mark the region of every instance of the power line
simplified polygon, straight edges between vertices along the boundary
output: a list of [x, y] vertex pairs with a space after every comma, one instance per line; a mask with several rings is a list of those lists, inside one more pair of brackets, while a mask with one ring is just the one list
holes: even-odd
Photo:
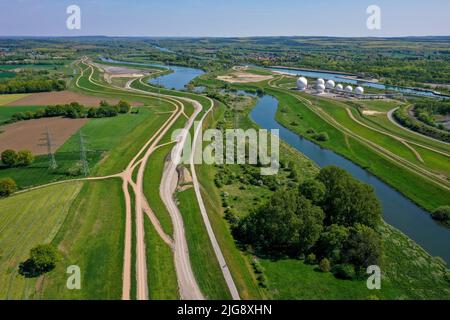
[[79, 132], [80, 154], [80, 155], [83, 173], [84, 176], [88, 176], [89, 174], [89, 166], [86, 155], [85, 141], [84, 137], [81, 132], [81, 129]]
[[49, 159], [49, 168], [53, 170], [57, 168], [57, 165], [54, 153], [53, 151], [53, 147], [54, 145], [52, 141], [52, 137], [49, 130], [48, 126], [46, 126], [46, 141], [47, 151]]

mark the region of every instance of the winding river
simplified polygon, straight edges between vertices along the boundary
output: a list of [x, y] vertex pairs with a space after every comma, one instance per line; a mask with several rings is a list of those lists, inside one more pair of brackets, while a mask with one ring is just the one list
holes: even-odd
[[[251, 119], [261, 127], [267, 129], [278, 129], [281, 139], [304, 154], [321, 167], [335, 165], [348, 171], [356, 178], [363, 182], [372, 185], [382, 206], [383, 216], [386, 222], [400, 230], [420, 245], [432, 255], [442, 257], [449, 265], [450, 261], [450, 230], [434, 221], [427, 212], [418, 206], [394, 189], [354, 163], [328, 149], [323, 148], [289, 130], [278, 123], [275, 117], [279, 102], [275, 98], [266, 95], [260, 98], [251, 113]], [[173, 70], [173, 73], [151, 80], [152, 83], [158, 83], [167, 88], [183, 89], [192, 79], [204, 72], [200, 70], [186, 67], [151, 65], [152, 66], [167, 67]], [[239, 91], [240, 95], [245, 92]]]

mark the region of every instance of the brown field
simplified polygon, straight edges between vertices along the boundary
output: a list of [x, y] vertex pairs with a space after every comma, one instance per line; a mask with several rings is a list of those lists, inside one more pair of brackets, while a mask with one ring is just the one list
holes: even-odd
[[7, 125], [0, 127], [0, 152], [1, 152], [7, 149], [12, 149], [17, 151], [25, 149], [29, 150], [36, 155], [42, 155], [47, 153], [46, 138], [46, 128], [47, 126], [52, 137], [53, 147], [54, 151], [58, 148], [69, 138], [81, 128], [90, 119], [71, 119], [56, 117], [58, 118], [47, 118], [23, 121]]
[[[73, 102], [77, 102], [83, 105], [88, 106], [98, 106], [101, 100], [107, 100], [111, 104], [117, 104], [118, 99], [107, 99], [91, 96], [81, 94], [69, 91], [61, 91], [59, 92], [50, 92], [34, 93], [22, 98], [7, 104], [9, 106], [23, 106], [44, 105], [67, 104]], [[137, 106], [142, 105], [142, 103], [136, 102], [130, 102], [133, 106]]]
[[259, 82], [272, 79], [274, 77], [269, 75], [268, 76], [255, 74], [246, 72], [241, 72], [237, 71], [229, 74], [228, 75], [218, 76], [217, 79], [227, 82], [232, 83], [250, 83]]

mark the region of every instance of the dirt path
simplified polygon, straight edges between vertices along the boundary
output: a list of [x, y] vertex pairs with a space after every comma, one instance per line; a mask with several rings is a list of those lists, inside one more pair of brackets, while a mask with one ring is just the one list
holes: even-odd
[[450, 146], [450, 143], [443, 141], [427, 136], [403, 126], [396, 121], [393, 116], [393, 113], [400, 107], [396, 107], [388, 111], [387, 116], [390, 122], [391, 122], [398, 127], [404, 130], [419, 136], [435, 141], [440, 143], [445, 144]]
[[240, 300], [240, 297], [238, 291], [221, 250], [216, 238], [214, 232], [210, 223], [209, 219], [203, 199], [201, 194], [200, 185], [197, 178], [194, 161], [195, 149], [197, 146], [197, 142], [200, 133], [202, 129], [202, 125], [204, 120], [208, 114], [214, 107], [214, 102], [210, 99], [211, 104], [210, 108], [205, 112], [198, 125], [194, 134], [193, 143], [193, 150], [190, 159], [190, 165], [193, 185], [202, 216], [204, 222], [212, 245], [217, 259], [221, 268], [223, 275], [233, 299], [234, 300]]

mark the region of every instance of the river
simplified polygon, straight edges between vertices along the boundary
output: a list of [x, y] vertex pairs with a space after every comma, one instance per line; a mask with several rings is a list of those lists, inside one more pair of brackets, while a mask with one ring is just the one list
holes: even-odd
[[[264, 129], [278, 129], [281, 139], [304, 154], [321, 167], [334, 165], [346, 170], [359, 180], [372, 186], [381, 204], [384, 220], [407, 235], [432, 255], [442, 257], [449, 265], [450, 261], [450, 229], [443, 226], [432, 219], [428, 213], [397, 191], [379, 179], [349, 160], [302, 137], [284, 127], [277, 122], [275, 117], [279, 102], [275, 98], [266, 95], [260, 98], [251, 113], [252, 120]], [[196, 76], [203, 74], [202, 70], [184, 67], [172, 66], [150, 65], [173, 69], [173, 73], [158, 78], [152, 79], [152, 83], [159, 83], [167, 88], [183, 88]], [[246, 93], [239, 90], [240, 94]]]

